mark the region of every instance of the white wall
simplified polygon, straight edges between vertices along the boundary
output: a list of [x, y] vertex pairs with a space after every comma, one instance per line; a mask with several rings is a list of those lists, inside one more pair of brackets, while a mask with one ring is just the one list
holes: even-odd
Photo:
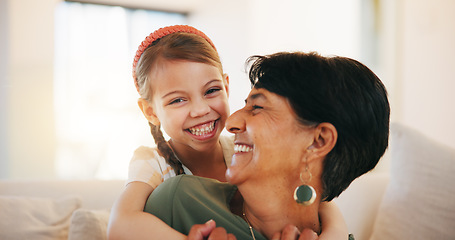
[[[245, 62], [248, 57], [256, 54], [268, 54], [280, 51], [307, 51], [316, 50], [323, 54], [334, 54], [352, 57], [357, 59], [361, 58], [360, 45], [360, 34], [361, 30], [360, 17], [360, 0], [329, 0], [309, 1], [281, 0], [278, 5], [275, 1], [251, 0], [234, 0], [230, 1], [212, 1], [208, 4], [198, 6], [190, 15], [190, 23], [202, 29], [213, 40], [219, 51], [225, 70], [230, 76], [231, 93], [230, 95], [231, 113], [244, 106], [244, 100], [248, 95], [250, 88], [246, 73]], [[327, 9], [323, 6], [332, 6]]]
[[396, 120], [420, 130], [429, 136], [439, 141], [447, 144], [455, 148], [455, 71], [455, 0], [405, 0], [398, 6], [401, 13], [398, 17], [397, 44], [398, 65], [396, 82], [399, 84], [395, 98], [398, 104], [395, 110]]
[[0, 37], [0, 58], [0, 176], [7, 177], [9, 174], [9, 162], [7, 161], [8, 157], [9, 147], [8, 140], [8, 115], [5, 113], [8, 108], [8, 98], [9, 94], [8, 89], [9, 82], [8, 77], [8, 65], [7, 67], [9, 52], [8, 54], [9, 44], [8, 38], [2, 36], [7, 36], [8, 32], [8, 2], [5, 0], [0, 0]]
[[6, 66], [7, 77], [0, 87], [8, 92], [7, 96], [6, 105], [1, 105], [2, 115], [6, 116], [6, 130], [7, 142], [2, 142], [2, 149], [7, 146], [7, 154], [6, 159], [2, 157], [2, 166], [6, 165], [8, 170], [4, 175], [13, 178], [45, 178], [54, 176], [54, 165], [55, 137], [53, 123], [53, 101], [52, 97], [53, 75], [53, 20], [55, 1], [51, 0], [34, 1], [30, 0], [11, 0], [9, 1], [2, 1], [2, 5], [7, 5], [2, 11], [7, 10], [7, 29], [6, 34], [1, 36], [6, 42], [8, 50], [6, 59], [2, 59], [2, 64]]
[[[53, 115], [53, 87], [54, 7], [59, 0], [0, 0], [0, 80], [0, 170], [0, 178], [54, 178], [54, 158], [56, 145]], [[382, 0], [378, 31], [379, 35], [380, 58], [373, 68], [384, 81], [389, 90], [392, 107], [392, 119], [417, 128], [432, 137], [455, 147], [454, 129], [455, 115], [455, 97], [451, 90], [455, 88], [455, 81], [451, 81], [455, 72], [454, 60], [450, 57], [455, 56], [455, 29], [452, 25], [455, 21], [455, 0]], [[364, 56], [359, 38], [362, 28], [359, 23], [358, 4], [360, 0], [279, 1], [245, 0], [220, 1], [198, 0], [190, 15], [190, 23], [204, 31], [211, 37], [217, 46], [226, 70], [231, 75], [231, 112], [241, 107], [249, 89], [244, 70], [244, 61], [249, 55], [270, 53], [281, 50], [317, 50], [325, 54], [345, 55], [362, 60]], [[331, 6], [322, 10], [323, 6]]]
[[381, 47], [380, 52], [382, 68], [381, 77], [386, 80], [392, 107], [392, 120], [402, 123], [419, 130], [428, 136], [455, 149], [455, 124], [455, 107], [451, 106], [455, 103], [455, 96], [453, 92], [455, 85], [454, 77], [455, 71], [455, 62], [453, 58], [455, 54], [455, 29], [452, 25], [455, 21], [455, 1], [449, 0], [405, 0], [401, 1], [389, 0], [382, 0], [380, 37]]
[[249, 26], [248, 19], [249, 16], [248, 1], [240, 0], [232, 0], [230, 1], [211, 1], [210, 4], [202, 4], [189, 15], [189, 24], [197, 27], [207, 34], [212, 40], [216, 46], [222, 61], [224, 70], [230, 76], [230, 93], [229, 100], [232, 113], [240, 108], [244, 106], [244, 100], [247, 96], [250, 90], [250, 86], [245, 73], [244, 63], [248, 55], [248, 42], [245, 37], [248, 33]]

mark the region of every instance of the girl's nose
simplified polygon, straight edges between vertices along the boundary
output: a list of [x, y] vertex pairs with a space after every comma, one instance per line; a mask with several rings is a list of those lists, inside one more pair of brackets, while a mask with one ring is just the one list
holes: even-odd
[[226, 124], [226, 128], [229, 132], [233, 133], [237, 133], [241, 132], [245, 130], [245, 123], [244, 119], [242, 115], [242, 108], [234, 113], [227, 119]]
[[191, 106], [190, 115], [191, 117], [195, 117], [194, 118], [203, 116], [209, 113], [210, 111], [210, 107], [208, 103], [205, 100], [201, 99], [199, 100], [193, 101]]

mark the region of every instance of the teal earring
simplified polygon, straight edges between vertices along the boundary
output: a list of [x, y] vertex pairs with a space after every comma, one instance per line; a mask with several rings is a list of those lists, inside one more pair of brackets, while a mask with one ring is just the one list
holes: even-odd
[[300, 174], [300, 179], [304, 184], [301, 185], [297, 187], [296, 188], [294, 192], [294, 200], [298, 203], [302, 205], [307, 206], [311, 205], [315, 200], [317, 195], [315, 190], [312, 186], [305, 184], [311, 181], [312, 175], [310, 171], [309, 172], [308, 167], [307, 165], [304, 172], [308, 172], [309, 176], [309, 180], [305, 181], [302, 178], [302, 171]]

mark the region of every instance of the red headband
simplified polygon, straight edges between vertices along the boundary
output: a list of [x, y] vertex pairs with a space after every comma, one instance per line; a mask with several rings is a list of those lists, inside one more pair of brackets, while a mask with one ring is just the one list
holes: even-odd
[[202, 37], [217, 51], [212, 41], [204, 33], [193, 27], [185, 25], [175, 25], [161, 28], [153, 32], [148, 36], [145, 39], [139, 46], [134, 59], [133, 64], [133, 70], [132, 74], [137, 91], [139, 92], [139, 87], [137, 82], [136, 71], [136, 67], [139, 60], [145, 49], [155, 41], [167, 35], [178, 32], [192, 33]]

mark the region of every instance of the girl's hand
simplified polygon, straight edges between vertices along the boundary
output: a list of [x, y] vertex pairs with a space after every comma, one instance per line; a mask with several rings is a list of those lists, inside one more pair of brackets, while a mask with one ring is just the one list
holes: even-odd
[[227, 234], [226, 230], [224, 228], [220, 227], [216, 227], [216, 225], [215, 221], [211, 220], [210, 220], [204, 224], [193, 225], [188, 235], [188, 240], [207, 240], [205, 239], [212, 240], [236, 240], [235, 236], [232, 234]]
[[297, 240], [295, 239], [302, 240], [318, 240], [318, 236], [313, 230], [309, 229], [305, 229], [301, 232], [298, 230], [296, 226], [292, 225], [287, 225], [282, 231], [282, 232], [275, 233], [272, 238], [272, 240]]

